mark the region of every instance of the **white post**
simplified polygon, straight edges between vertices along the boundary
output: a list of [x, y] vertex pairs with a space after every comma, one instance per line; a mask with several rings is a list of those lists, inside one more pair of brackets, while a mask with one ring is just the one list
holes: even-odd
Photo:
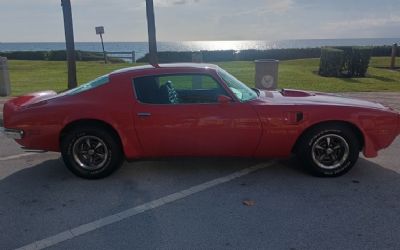
[[135, 63], [136, 62], [136, 58], [135, 51], [132, 51], [132, 63]]
[[7, 96], [11, 95], [11, 88], [9, 75], [7, 58], [3, 57], [0, 57], [0, 96]]

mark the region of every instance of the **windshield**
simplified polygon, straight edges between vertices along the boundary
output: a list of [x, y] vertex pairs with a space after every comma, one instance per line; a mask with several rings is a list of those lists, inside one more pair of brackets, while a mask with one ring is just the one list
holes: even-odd
[[221, 69], [218, 69], [218, 73], [219, 75], [225, 82], [230, 89], [236, 96], [241, 102], [244, 102], [256, 99], [258, 95], [255, 91], [248, 87], [243, 83], [227, 72]]
[[69, 90], [62, 94], [70, 95], [73, 95], [89, 90], [100, 86], [105, 84], [109, 82], [109, 75], [104, 75], [106, 76], [102, 76], [85, 84], [79, 86], [79, 87]]

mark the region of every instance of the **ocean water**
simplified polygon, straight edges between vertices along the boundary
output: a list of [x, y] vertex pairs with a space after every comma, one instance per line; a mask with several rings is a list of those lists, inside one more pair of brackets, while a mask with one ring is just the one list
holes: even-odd
[[[400, 38], [373, 38], [369, 39], [315, 39], [268, 41], [195, 41], [173, 42], [158, 42], [158, 51], [188, 51], [211, 50], [237, 50], [256, 49], [261, 50], [287, 48], [312, 48], [326, 46], [370, 46], [391, 45], [394, 43], [400, 43]], [[65, 50], [65, 43], [60, 42], [20, 43], [0, 43], [0, 51], [38, 51], [61, 50]], [[127, 52], [136, 51], [136, 58], [142, 58], [148, 51], [148, 46], [147, 42], [106, 42], [105, 47], [106, 51], [115, 52]], [[76, 49], [87, 51], [102, 51], [100, 42], [76, 42]]]

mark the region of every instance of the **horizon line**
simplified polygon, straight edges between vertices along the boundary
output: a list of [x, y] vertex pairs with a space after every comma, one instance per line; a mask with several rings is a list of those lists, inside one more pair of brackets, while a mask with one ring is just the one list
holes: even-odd
[[[197, 42], [271, 42], [292, 41], [315, 40], [361, 40], [372, 39], [370, 40], [377, 39], [399, 39], [400, 41], [400, 37], [360, 37], [358, 38], [309, 38], [311, 39], [303, 38], [295, 39], [261, 40], [257, 39], [253, 40], [200, 40], [184, 40], [170, 41], [166, 40], [162, 41], [157, 41], [158, 43], [162, 43]], [[4, 41], [0, 41], [0, 44], [13, 43], [65, 43], [65, 41]], [[147, 43], [147, 41], [106, 41], [103, 43]], [[98, 41], [75, 41], [75, 43], [96, 43], [100, 41]]]

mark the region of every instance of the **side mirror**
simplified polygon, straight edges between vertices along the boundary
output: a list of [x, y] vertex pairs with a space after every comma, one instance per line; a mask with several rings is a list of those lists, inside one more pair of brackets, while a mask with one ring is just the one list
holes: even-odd
[[232, 98], [225, 95], [219, 95], [218, 98], [218, 103], [222, 104], [231, 103], [233, 101]]

